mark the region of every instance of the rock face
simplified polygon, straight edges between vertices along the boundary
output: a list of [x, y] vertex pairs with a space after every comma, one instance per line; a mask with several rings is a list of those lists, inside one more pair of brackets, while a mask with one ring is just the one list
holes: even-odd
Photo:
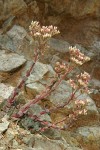
[[26, 7], [27, 7], [26, 3], [22, 0], [16, 0], [18, 1], [12, 0], [13, 1], [8, 0], [6, 1], [1, 0], [0, 3], [0, 8], [1, 12], [0, 17], [0, 23], [7, 19], [11, 16], [15, 16], [22, 13], [24, 10], [25, 12]]
[[13, 91], [14, 89], [15, 88], [9, 85], [6, 85], [2, 83], [0, 83], [0, 97], [4, 99], [7, 99]]
[[78, 141], [82, 143], [86, 148], [86, 150], [88, 146], [88, 150], [95, 150], [93, 149], [99, 150], [100, 148], [100, 127], [98, 126], [94, 126], [88, 127], [90, 126], [84, 126], [86, 127], [81, 127], [77, 129], [76, 134], [76, 139], [78, 139]]
[[99, 2], [98, 0], [94, 1], [88, 0], [90, 1], [84, 1], [86, 2], [81, 1], [77, 0], [79, 1], [76, 0], [72, 2], [69, 0], [62, 0], [58, 2], [57, 0], [50, 0], [52, 1], [48, 1], [49, 7], [49, 9], [50, 7], [52, 11], [53, 10], [56, 14], [60, 14], [65, 12], [65, 14], [69, 14], [73, 17], [78, 17], [76, 18], [82, 17], [82, 18], [87, 16], [85, 15], [89, 15], [89, 16], [93, 15], [99, 17], [100, 15], [100, 8], [99, 10], [100, 6]]
[[[22, 26], [27, 27], [29, 26], [31, 20], [41, 20], [42, 23], [49, 24], [53, 24], [59, 26], [61, 32], [61, 36], [66, 40], [72, 43], [80, 43], [85, 45], [83, 46], [93, 46], [94, 41], [98, 41], [99, 43], [100, 37], [99, 33], [100, 29], [100, 1], [98, 0], [93, 1], [89, 0], [84, 1], [76, 0], [72, 1], [68, 0], [59, 0], [61, 1], [53, 0], [44, 0], [40, 1], [36, 0], [35, 1], [29, 0], [17, 0], [9, 1], [11, 0], [3, 1], [4, 0], [0, 1], [0, 8], [1, 12], [0, 19], [0, 23], [2, 27], [2, 30], [6, 28], [7, 29], [9, 23], [13, 22], [12, 16], [15, 16], [14, 20], [15, 24], [16, 22]], [[9, 20], [4, 23], [4, 22], [7, 18]]]
[[[33, 134], [29, 134], [31, 133], [19, 127], [18, 124], [16, 127], [12, 122], [9, 126], [7, 125], [6, 124], [5, 128], [2, 128], [2, 132], [4, 129], [4, 131], [8, 128], [8, 129], [2, 136], [0, 135], [1, 140], [0, 141], [0, 149], [2, 150], [6, 150], [8, 146], [7, 147], [8, 143], [10, 148], [11, 146], [11, 150], [15, 149], [16, 150], [20, 149], [25, 150], [52, 150], [50, 149], [55, 150], [66, 150], [64, 149], [71, 150], [83, 150], [83, 149], [79, 147], [81, 146], [76, 146], [74, 143], [73, 145], [66, 142], [65, 139], [57, 140], [48, 139], [46, 136], [43, 136], [39, 134], [37, 134], [33, 136]], [[8, 123], [10, 122], [4, 121]]]
[[13, 53], [6, 54], [5, 51], [0, 51], [0, 72], [10, 72], [17, 69], [19, 67], [23, 65], [26, 61], [24, 57], [25, 56], [21, 56], [17, 54]]
[[84, 46], [92, 44], [93, 41], [98, 39], [99, 41], [100, 35], [99, 37], [100, 25], [100, 1], [98, 0], [94, 1], [88, 0], [90, 1], [84, 1], [76, 0], [72, 1], [68, 0], [62, 0], [58, 2], [57, 0], [51, 1], [45, 1], [46, 12], [46, 18], [48, 21], [48, 23], [53, 23], [59, 26], [60, 29], [62, 33], [63, 38], [64, 38], [73, 43], [81, 43], [86, 45]]
[[[100, 135], [99, 131], [100, 129], [99, 125], [100, 107], [100, 85], [99, 81], [100, 77], [100, 14], [100, 0], [87, 0], [83, 1], [77, 0], [72, 1], [68, 0], [14, 0], [1, 0], [0, 3], [0, 66], [0, 104], [3, 99], [7, 99], [10, 95], [18, 82], [24, 76], [26, 71], [28, 70], [33, 58], [34, 48], [35, 46], [33, 41], [29, 34], [26, 30], [30, 24], [31, 20], [39, 20], [43, 25], [52, 24], [58, 26], [61, 32], [61, 34], [57, 38], [59, 39], [53, 39], [49, 40], [50, 48], [46, 53], [41, 62], [37, 62], [31, 74], [26, 83], [26, 92], [24, 88], [22, 90], [22, 95], [18, 97], [19, 101], [24, 100], [23, 104], [25, 103], [42, 91], [45, 90], [45, 85], [50, 83], [51, 79], [55, 76], [55, 72], [52, 67], [54, 67], [56, 62], [64, 60], [65, 61], [69, 61], [69, 56], [68, 47], [71, 45], [76, 45], [82, 52], [91, 57], [91, 61], [85, 64], [80, 68], [72, 73], [80, 72], [80, 70], [84, 70], [91, 74], [92, 78], [93, 78], [90, 85], [93, 89], [97, 89], [91, 94], [91, 98], [89, 97], [89, 102], [87, 107], [88, 113], [86, 116], [82, 116], [76, 121], [76, 125], [74, 129], [70, 131], [66, 131], [66, 136], [64, 137], [59, 132], [58, 135], [59, 140], [51, 140], [47, 138], [48, 137], [53, 138], [53, 134], [56, 135], [55, 129], [49, 136], [50, 131], [47, 131], [47, 137], [46, 136], [30, 134], [27, 130], [22, 129], [18, 126], [14, 126], [13, 122], [8, 128], [9, 122], [3, 127], [5, 121], [0, 122], [0, 131], [5, 133], [0, 134], [0, 149], [5, 150], [10, 148], [14, 149], [33, 150], [66, 150], [64, 149], [73, 150], [84, 150], [82, 149], [91, 150], [100, 150]], [[29, 111], [36, 115], [40, 113], [43, 109], [50, 108], [58, 104], [64, 103], [71, 93], [71, 89], [67, 82], [68, 81], [63, 80], [59, 87], [49, 96], [41, 102], [31, 108]], [[45, 120], [53, 121], [53, 123], [66, 116], [71, 109], [71, 106], [64, 108], [60, 111], [54, 112], [51, 116], [48, 114], [42, 115], [42, 119]], [[24, 128], [35, 127], [33, 128], [41, 127], [35, 121], [31, 120], [27, 117], [22, 120], [22, 125]], [[86, 99], [88, 95], [81, 95], [81, 99]], [[68, 132], [70, 132], [70, 136], [68, 136]], [[12, 147], [5, 147], [9, 145]], [[2, 115], [1, 111], [0, 115]]]

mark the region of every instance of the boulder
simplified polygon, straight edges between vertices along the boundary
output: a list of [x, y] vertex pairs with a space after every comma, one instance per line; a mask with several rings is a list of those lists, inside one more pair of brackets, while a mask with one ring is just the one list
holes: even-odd
[[0, 35], [0, 48], [3, 49], [9, 50], [17, 53], [21, 55], [23, 55], [28, 59], [33, 59], [34, 51], [34, 42], [30, 42], [32, 41], [32, 39], [23, 27], [16, 25], [14, 25], [6, 34]]
[[[88, 124], [92, 124], [98, 122], [99, 120], [99, 115], [98, 110], [94, 101], [86, 94], [82, 94], [80, 95], [79, 91], [78, 93], [77, 91], [76, 96], [80, 99], [84, 101], [84, 100], [88, 99], [88, 103], [86, 107], [87, 111], [87, 115], [81, 115], [77, 121], [78, 125], [82, 125], [88, 123]], [[50, 100], [50, 102], [54, 103], [52, 104], [56, 106], [57, 104], [59, 105], [64, 104], [65, 101], [66, 103], [71, 94], [71, 88], [67, 81], [65, 81], [63, 80], [61, 84], [57, 87], [55, 91], [51, 93], [51, 95], [46, 99]], [[64, 115], [65, 113], [67, 114], [73, 107], [74, 106], [70, 104], [68, 105], [64, 108], [62, 108], [61, 114], [63, 111]], [[89, 122], [87, 121], [90, 120]], [[78, 96], [79, 94], [80, 96]]]
[[22, 27], [17, 25], [14, 25], [7, 33], [7, 34], [0, 35], [0, 46], [3, 48], [5, 48], [9, 50], [16, 51], [17, 51], [17, 48], [18, 50], [21, 45], [24, 38], [27, 34], [26, 30]]
[[0, 96], [2, 99], [6, 99], [10, 96], [14, 89], [15, 88], [9, 85], [3, 84], [5, 83], [0, 83]]
[[100, 148], [100, 126], [86, 126], [78, 128], [75, 132], [75, 138], [76, 138], [78, 142], [80, 142], [83, 147], [87, 149], [88, 147], [88, 150], [95, 150], [93, 149], [99, 150]]
[[0, 51], [0, 72], [13, 72], [11, 71], [15, 70], [24, 64], [25, 64], [26, 60], [24, 57], [25, 56], [21, 56], [17, 54], [13, 53], [7, 53], [4, 51]]
[[[36, 95], [36, 93], [39, 93], [43, 91], [44, 89], [45, 91], [45, 86], [50, 84], [50, 82], [52, 79], [53, 76], [54, 78], [55, 72], [51, 66], [47, 64], [42, 64], [44, 63], [37, 62], [35, 65], [33, 70], [31, 74], [26, 82], [27, 93], [30, 93], [31, 91], [31, 94]], [[32, 64], [29, 62], [26, 67], [25, 70], [27, 70], [28, 66], [31, 66], [28, 64]], [[23, 73], [24, 75], [24, 72]]]

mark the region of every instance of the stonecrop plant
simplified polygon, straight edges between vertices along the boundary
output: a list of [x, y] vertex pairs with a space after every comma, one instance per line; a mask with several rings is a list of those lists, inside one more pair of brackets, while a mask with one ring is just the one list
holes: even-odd
[[[54, 70], [55, 70], [56, 74], [52, 79], [50, 84], [49, 85], [45, 85], [45, 90], [40, 93], [33, 99], [27, 102], [26, 104], [20, 105], [16, 107], [16, 111], [12, 112], [9, 116], [9, 118], [13, 118], [16, 120], [20, 120], [26, 116], [24, 115], [26, 115], [34, 121], [39, 123], [40, 125], [38, 129], [37, 130], [38, 132], [42, 132], [46, 130], [47, 129], [52, 128], [60, 130], [65, 130], [77, 119], [79, 115], [86, 115], [87, 113], [86, 106], [88, 102], [88, 100], [87, 99], [83, 100], [78, 97], [77, 94], [78, 91], [79, 95], [84, 93], [89, 94], [88, 83], [89, 85], [90, 75], [86, 72], [84, 72], [78, 75], [77, 75], [71, 79], [67, 79], [70, 87], [71, 85], [72, 91], [70, 95], [63, 104], [54, 106], [53, 108], [47, 109], [47, 108], [40, 112], [41, 113], [37, 116], [31, 113], [29, 110], [31, 107], [44, 99], [46, 99], [51, 93], [57, 89], [57, 88], [61, 83], [76, 67], [81, 65], [90, 60], [90, 58], [84, 55], [80, 50], [75, 47], [69, 47], [70, 61], [71, 62], [56, 62]], [[56, 35], [56, 34], [60, 33], [57, 27], [50, 25], [52, 26], [41, 26], [39, 22], [35, 21], [32, 21], [30, 26], [29, 27], [30, 34], [32, 37], [36, 46], [34, 50], [34, 59], [32, 64], [28, 71], [27, 71], [25, 75], [20, 82], [16, 87], [8, 99], [1, 103], [0, 107], [3, 111], [5, 110], [8, 115], [11, 108], [11, 107], [15, 107], [14, 105], [16, 101], [16, 97], [18, 96], [20, 92], [22, 87], [24, 86], [26, 81], [30, 75], [33, 70], [34, 72], [34, 66], [41, 56], [45, 55], [45, 52], [48, 48], [48, 42], [52, 36]], [[51, 121], [46, 121], [41, 119], [42, 115], [46, 114], [50, 115], [57, 110], [64, 108], [71, 103], [73, 107], [70, 113], [66, 117], [55, 123]], [[66, 121], [65, 125], [61, 126], [59, 124]], [[33, 130], [35, 130], [34, 127]]]

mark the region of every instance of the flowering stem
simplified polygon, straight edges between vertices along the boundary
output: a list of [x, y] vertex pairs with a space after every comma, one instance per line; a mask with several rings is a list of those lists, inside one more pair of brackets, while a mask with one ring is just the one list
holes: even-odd
[[[17, 95], [19, 94], [20, 90], [24, 85], [26, 81], [30, 75], [32, 71], [34, 66], [38, 59], [38, 54], [36, 54], [35, 57], [34, 61], [31, 66], [30, 68], [26, 73], [25, 77], [23, 77], [23, 78], [18, 85], [14, 90], [7, 100], [6, 99], [6, 104], [4, 106], [5, 110], [7, 106], [9, 109], [14, 102]], [[0, 105], [1, 105], [1, 104], [0, 103]]]
[[67, 102], [64, 103], [64, 104], [56, 106], [56, 108], [52, 108], [49, 110], [44, 110], [41, 112], [40, 113], [39, 118], [42, 114], [43, 115], [47, 113], [51, 113], [62, 108], [63, 108], [71, 102], [69, 101], [72, 101], [74, 97], [76, 92], [74, 92], [71, 96], [67, 101]]
[[45, 98], [51, 94], [51, 92], [52, 92], [58, 87], [61, 82], [66, 76], [73, 68], [71, 68], [67, 71], [66, 72], [58, 81], [53, 80], [51, 84], [52, 85], [47, 86], [45, 90], [38, 95], [37, 94], [36, 98], [30, 101], [22, 107], [16, 115], [13, 115], [13, 117], [18, 118], [22, 117], [28, 110], [30, 107], [37, 103], [41, 100]]

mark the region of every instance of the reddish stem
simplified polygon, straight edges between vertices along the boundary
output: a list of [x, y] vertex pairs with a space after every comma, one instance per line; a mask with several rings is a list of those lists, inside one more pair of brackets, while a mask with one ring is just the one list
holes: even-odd
[[38, 59], [38, 53], [35, 57], [35, 59], [30, 68], [26, 73], [25, 77], [22, 79], [18, 85], [14, 90], [10, 96], [7, 100], [7, 106], [11, 107], [11, 106], [14, 102], [15, 101], [15, 97], [19, 94], [20, 90], [24, 85], [26, 81], [30, 75], [36, 62]]
[[53, 80], [51, 85], [46, 87], [46, 88], [42, 93], [41, 91], [40, 95], [37, 95], [35, 99], [32, 100], [23, 106], [15, 116], [17, 116], [17, 118], [19, 118], [23, 116], [23, 114], [25, 114], [30, 107], [37, 103], [41, 100], [45, 98], [51, 94], [51, 92], [53, 92], [58, 86], [66, 76], [73, 68], [69, 68], [67, 72], [66, 70], [66, 72], [55, 84], [55, 80]]

